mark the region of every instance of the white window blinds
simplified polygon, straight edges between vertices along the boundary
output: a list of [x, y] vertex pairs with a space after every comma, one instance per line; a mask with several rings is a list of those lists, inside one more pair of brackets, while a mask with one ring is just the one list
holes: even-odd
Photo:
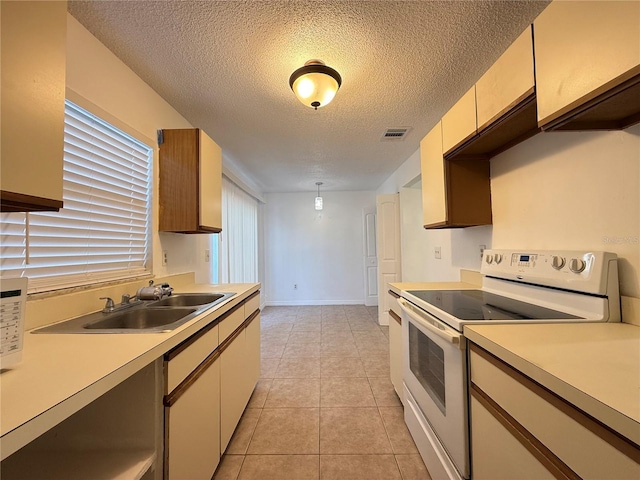
[[29, 292], [36, 292], [138, 276], [147, 273], [150, 248], [150, 170], [153, 149], [68, 101], [65, 107], [65, 115], [63, 208], [58, 212], [36, 213], [3, 213], [1, 217], [2, 229], [2, 242], [0, 256], [2, 276], [29, 276]]

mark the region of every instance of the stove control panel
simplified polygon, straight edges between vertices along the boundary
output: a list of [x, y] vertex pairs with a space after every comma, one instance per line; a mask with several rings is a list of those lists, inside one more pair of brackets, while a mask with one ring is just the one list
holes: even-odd
[[480, 273], [486, 276], [511, 280], [539, 285], [548, 286], [602, 295], [606, 295], [610, 281], [617, 281], [617, 255], [609, 252], [593, 251], [563, 251], [519, 250], [497, 250], [491, 249], [485, 251]]

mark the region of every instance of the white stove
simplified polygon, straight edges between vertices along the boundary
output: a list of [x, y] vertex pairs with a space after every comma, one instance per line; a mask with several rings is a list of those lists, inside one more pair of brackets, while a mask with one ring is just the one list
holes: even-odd
[[403, 377], [406, 401], [405, 420], [433, 478], [465, 479], [470, 477], [467, 389], [467, 355], [463, 327], [468, 324], [517, 323], [620, 322], [620, 301], [616, 254], [606, 252], [560, 251], [486, 250], [481, 270], [484, 276], [482, 288], [467, 290], [441, 290], [403, 291], [399, 303], [403, 312]]

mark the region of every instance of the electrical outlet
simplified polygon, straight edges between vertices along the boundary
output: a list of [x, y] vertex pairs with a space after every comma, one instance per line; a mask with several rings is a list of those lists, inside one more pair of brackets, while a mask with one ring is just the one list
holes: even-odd
[[293, 286], [294, 289], [297, 289], [298, 287], [297, 283], [296, 285], [295, 283]]
[[210, 251], [209, 249], [205, 249], [204, 259], [205, 263], [209, 263], [210, 261]]
[[434, 246], [434, 255], [435, 259], [441, 259], [441, 248], [440, 246], [436, 246], [435, 248]]
[[163, 250], [162, 253], [162, 266], [166, 266], [168, 261], [168, 252], [165, 250]]
[[484, 254], [484, 250], [486, 249], [486, 245], [479, 245], [480, 254], [480, 258], [482, 261]]

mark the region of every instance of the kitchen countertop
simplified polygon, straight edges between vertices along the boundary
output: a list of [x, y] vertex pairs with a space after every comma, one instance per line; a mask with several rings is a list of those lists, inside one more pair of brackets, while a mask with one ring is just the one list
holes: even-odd
[[389, 289], [400, 295], [402, 290], [453, 290], [458, 289], [463, 290], [476, 289], [481, 288], [477, 285], [464, 282], [393, 282], [388, 283]]
[[229, 310], [260, 288], [260, 284], [238, 284], [210, 285], [198, 284], [183, 287], [175, 292], [237, 292], [229, 300], [206, 311], [171, 332], [160, 333], [102, 334], [25, 334], [22, 363], [13, 369], [3, 371], [0, 375], [0, 451], [2, 460], [105, 393], [198, 331], [220, 315]]
[[472, 325], [464, 327], [464, 333], [467, 338], [583, 411], [636, 443], [640, 445], [640, 326], [623, 323], [599, 323], [579, 324]]

